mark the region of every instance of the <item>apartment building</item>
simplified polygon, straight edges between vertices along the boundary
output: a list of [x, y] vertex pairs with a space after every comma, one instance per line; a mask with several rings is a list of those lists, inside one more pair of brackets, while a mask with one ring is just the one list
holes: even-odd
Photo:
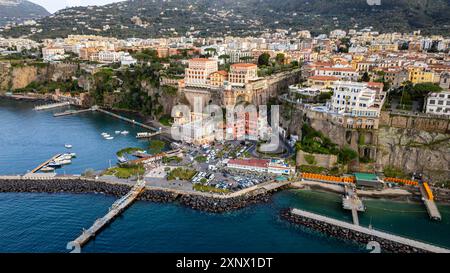
[[185, 83], [186, 87], [209, 88], [209, 79], [210, 75], [218, 70], [218, 65], [217, 61], [204, 58], [196, 58], [188, 60], [188, 67], [185, 71]]
[[234, 86], [238, 86], [242, 87], [249, 83], [252, 80], [256, 80], [258, 77], [257, 73], [258, 69], [257, 65], [256, 64], [244, 63], [240, 63], [238, 64], [234, 64], [230, 66], [230, 72], [228, 76], [228, 80], [231, 85]]
[[46, 48], [42, 48], [42, 50], [43, 60], [47, 62], [50, 61], [59, 60], [63, 58], [64, 58], [65, 51], [64, 48], [60, 47], [44, 47]]
[[450, 91], [446, 91], [438, 93], [433, 93], [429, 94], [429, 95], [426, 102], [426, 113], [431, 114], [441, 115], [445, 115], [450, 116]]

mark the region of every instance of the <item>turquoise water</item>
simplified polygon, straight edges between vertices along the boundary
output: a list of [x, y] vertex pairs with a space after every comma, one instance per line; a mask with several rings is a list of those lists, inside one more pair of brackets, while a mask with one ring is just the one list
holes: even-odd
[[[98, 237], [83, 248], [83, 252], [367, 252], [363, 248], [294, 226], [278, 218], [279, 212], [282, 208], [295, 207], [322, 214], [342, 220], [351, 221], [350, 213], [343, 211], [339, 195], [314, 191], [292, 191], [277, 193], [270, 203], [252, 206], [239, 211], [225, 214], [212, 214], [193, 210], [177, 204], [162, 204], [146, 202], [137, 202], [102, 232]], [[111, 158], [114, 162], [116, 150], [130, 146], [146, 147], [146, 143], [137, 140], [133, 137], [140, 129], [102, 114], [90, 113], [67, 117], [55, 118], [51, 114], [62, 110], [38, 112], [32, 110], [33, 104], [0, 100], [0, 174], [23, 173], [57, 153], [65, 151], [64, 144], [69, 143], [74, 146], [73, 151], [79, 155], [73, 164], [59, 171], [70, 173], [80, 173], [88, 168], [102, 169], [108, 166]], [[0, 193], [0, 252], [69, 252], [65, 248], [66, 244], [80, 235], [83, 228], [87, 228], [98, 218], [103, 216], [115, 199], [108, 196], [88, 194], [78, 195], [70, 194]], [[450, 247], [450, 206], [440, 206], [443, 222], [431, 222], [422, 203], [406, 203], [378, 200], [365, 200], [368, 211], [360, 216], [360, 223], [393, 233], [444, 246]], [[116, 130], [129, 130], [130, 136], [118, 136], [114, 141], [106, 141], [99, 135], [103, 132], [112, 133]]]
[[[72, 164], [58, 170], [58, 173], [79, 174], [89, 168], [97, 170], [107, 168], [110, 162], [115, 166], [117, 159], [116, 152], [122, 148], [129, 147], [147, 147], [147, 142], [135, 138], [136, 134], [143, 130], [140, 128], [101, 113], [91, 112], [57, 118], [53, 117], [53, 113], [64, 111], [63, 108], [45, 111], [33, 111], [33, 103], [25, 102], [16, 102], [8, 100], [0, 99], [0, 174], [22, 174], [34, 168], [56, 154], [68, 151], [78, 153]], [[111, 134], [116, 139], [108, 141], [101, 136], [102, 131]], [[130, 132], [129, 136], [115, 135], [116, 130], [126, 130]], [[70, 144], [74, 147], [69, 150], [64, 147], [65, 144]]]

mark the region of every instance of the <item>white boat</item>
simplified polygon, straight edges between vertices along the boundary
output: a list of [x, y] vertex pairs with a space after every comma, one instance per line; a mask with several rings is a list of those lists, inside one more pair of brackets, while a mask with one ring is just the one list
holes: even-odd
[[65, 144], [65, 148], [70, 149], [73, 147], [71, 144]]
[[53, 161], [49, 163], [48, 166], [48, 167], [52, 167], [57, 168], [61, 167], [61, 164], [62, 163]]
[[72, 158], [73, 157], [69, 154], [64, 154], [62, 155], [55, 160], [56, 161], [71, 160]]
[[115, 134], [120, 134], [122, 132], [120, 131], [115, 131]]
[[67, 165], [72, 163], [71, 160], [63, 159], [65, 160], [58, 160], [54, 162], [61, 165]]
[[124, 135], [128, 135], [129, 133], [129, 131], [122, 131], [121, 134]]
[[106, 140], [113, 140], [115, 138], [110, 136], [109, 137], [105, 137]]
[[112, 137], [108, 134], [103, 135], [104, 138], [107, 138]]
[[51, 172], [55, 171], [55, 168], [53, 167], [47, 166], [43, 168], [40, 170], [43, 172]]

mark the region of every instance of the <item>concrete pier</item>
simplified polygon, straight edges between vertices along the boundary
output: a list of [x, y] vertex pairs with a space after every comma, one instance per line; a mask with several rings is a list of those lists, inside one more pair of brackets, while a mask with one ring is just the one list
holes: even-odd
[[92, 109], [102, 113], [106, 114], [124, 121], [128, 122], [146, 129], [154, 131], [159, 132], [159, 129], [136, 121], [119, 115], [108, 111], [104, 110], [97, 106], [94, 106]]
[[347, 210], [351, 210], [352, 214], [353, 223], [356, 225], [359, 225], [359, 221], [358, 212], [363, 212], [365, 211], [365, 207], [362, 201], [357, 195], [356, 191], [357, 190], [350, 186], [345, 185], [347, 186], [344, 186], [345, 194], [342, 200], [343, 204], [343, 208]]
[[57, 103], [53, 103], [44, 105], [36, 106], [35, 105], [34, 110], [40, 111], [41, 110], [47, 110], [62, 107], [71, 105], [70, 104], [70, 102], [59, 102]]
[[343, 236], [342, 238], [346, 239], [345, 236], [360, 243], [367, 244], [372, 241], [379, 243], [381, 246], [381, 251], [385, 250], [393, 252], [421, 252], [444, 253], [450, 253], [449, 249], [444, 248], [421, 242], [403, 237], [372, 229], [355, 225], [320, 215], [297, 209], [291, 209], [289, 214], [295, 218], [290, 219], [296, 223], [299, 223], [311, 228], [319, 229], [333, 236]]
[[443, 219], [434, 201], [434, 197], [432, 193], [430, 188], [427, 183], [422, 183], [419, 185], [419, 189], [422, 195], [422, 199], [426, 207], [428, 213], [430, 217], [430, 219], [439, 221]]
[[68, 110], [64, 112], [58, 113], [56, 113], [52, 116], [56, 117], [60, 117], [64, 116], [73, 115], [86, 112], [90, 112], [93, 110], [89, 108], [90, 109], [74, 110]]
[[114, 203], [109, 210], [109, 211], [105, 216], [101, 218], [96, 220], [92, 226], [88, 229], [83, 231], [81, 235], [73, 241], [68, 243], [68, 246], [82, 247], [84, 245], [89, 242], [90, 239], [95, 237], [106, 225], [112, 221], [134, 202], [139, 195], [145, 188], [145, 181], [138, 181], [136, 185], [131, 189], [131, 191], [121, 198]]

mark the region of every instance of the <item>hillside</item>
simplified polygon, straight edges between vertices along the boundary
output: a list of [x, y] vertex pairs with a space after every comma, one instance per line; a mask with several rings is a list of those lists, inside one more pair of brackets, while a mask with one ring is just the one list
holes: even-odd
[[28, 1], [22, 0], [0, 0], [0, 25], [4, 24], [8, 22], [20, 22], [26, 19], [30, 19], [39, 18], [50, 15], [50, 14], [46, 9], [41, 6]]
[[[64, 9], [41, 21], [43, 32], [31, 35], [35, 38], [60, 37], [72, 33], [110, 35], [118, 37], [139, 37], [172, 36], [191, 34], [203, 36], [230, 35], [250, 35], [258, 34], [267, 29], [308, 29], [316, 33], [324, 32], [338, 28], [366, 27], [371, 26], [380, 31], [408, 31], [421, 29], [426, 33], [449, 34], [450, 24], [450, 0], [381, 0], [381, 6], [371, 6], [367, 4], [367, 0], [173, 0], [169, 1], [155, 0], [134, 0], [121, 2], [99, 7], [80, 7]], [[30, 27], [19, 27], [5, 32], [4, 36], [11, 36], [30, 35]]]

